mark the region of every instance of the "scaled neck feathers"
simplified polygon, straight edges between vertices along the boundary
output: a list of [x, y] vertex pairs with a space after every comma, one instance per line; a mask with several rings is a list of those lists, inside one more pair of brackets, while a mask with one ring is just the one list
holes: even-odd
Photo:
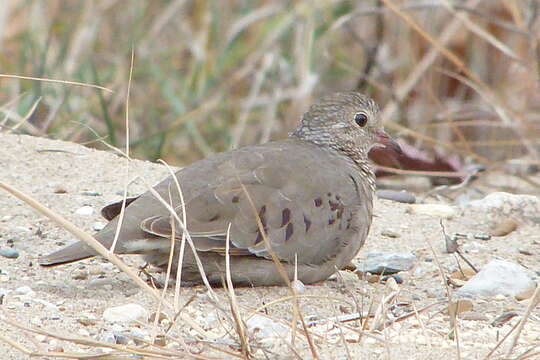
[[361, 172], [369, 184], [370, 188], [374, 191], [376, 186], [375, 177], [373, 170], [368, 157], [369, 148], [367, 147], [358, 146], [352, 142], [337, 143], [326, 133], [322, 133], [314, 134], [311, 130], [310, 132], [302, 131], [302, 128], [298, 128], [295, 132], [291, 133], [288, 137], [312, 143], [317, 145], [322, 148], [326, 148], [339, 154], [352, 161], [357, 169], [357, 170]]

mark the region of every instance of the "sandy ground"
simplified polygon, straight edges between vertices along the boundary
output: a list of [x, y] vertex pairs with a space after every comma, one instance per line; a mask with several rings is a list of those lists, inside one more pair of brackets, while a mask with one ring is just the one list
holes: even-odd
[[[379, 282], [371, 283], [352, 272], [342, 271], [334, 278], [317, 285], [307, 286], [300, 299], [300, 310], [307, 322], [317, 352], [321, 359], [452, 359], [481, 359], [485, 358], [518, 322], [529, 302], [502, 296], [474, 299], [472, 310], [459, 316], [453, 336], [448, 313], [448, 294], [436, 260], [446, 276], [458, 268], [456, 255], [444, 253], [444, 239], [438, 217], [411, 213], [409, 205], [376, 200], [374, 223], [367, 242], [355, 261], [358, 265], [369, 251], [413, 252], [418, 258], [414, 268], [399, 274], [405, 283], [395, 287]], [[15, 259], [0, 257], [0, 335], [34, 351], [60, 351], [94, 355], [104, 351], [100, 348], [63, 341], [8, 325], [6, 319], [26, 329], [38, 328], [53, 333], [106, 341], [115, 333], [119, 342], [134, 337], [150, 338], [154, 331], [167, 349], [181, 351], [186, 348], [204, 358], [232, 358], [213, 347], [232, 352], [238, 352], [238, 337], [233, 330], [228, 336], [224, 329], [233, 329], [227, 298], [224, 289], [215, 289], [216, 302], [203, 286], [182, 289], [180, 304], [187, 304], [181, 312], [209, 332], [202, 336], [180, 319], [168, 330], [170, 322], [166, 319], [155, 327], [151, 322], [135, 324], [113, 324], [102, 319], [105, 308], [131, 303], [141, 304], [150, 314], [156, 311], [157, 303], [123, 273], [101, 259], [94, 259], [59, 267], [43, 268], [35, 264], [38, 257], [75, 240], [71, 235], [6, 192], [0, 191], [0, 249], [12, 247], [21, 255]], [[0, 181], [16, 187], [89, 233], [101, 222], [99, 208], [119, 198], [125, 183], [137, 176], [141, 178], [128, 186], [131, 196], [146, 190], [146, 185], [155, 183], [169, 173], [163, 166], [141, 161], [130, 161], [128, 174], [126, 160], [113, 154], [89, 149], [75, 144], [25, 136], [0, 134]], [[254, 358], [313, 358], [305, 336], [298, 332], [293, 346], [287, 343], [287, 331], [293, 317], [293, 308], [288, 288], [268, 287], [235, 289], [241, 314], [245, 320], [257, 308], [267, 305], [256, 318], [260, 328], [247, 331]], [[537, 227], [523, 225], [509, 235], [488, 240], [462, 240], [462, 246], [467, 258], [479, 269], [493, 258], [509, 260], [527, 267], [537, 282], [540, 259], [540, 233]], [[447, 233], [483, 234], [490, 226], [482, 214], [464, 215], [460, 212], [452, 218], [444, 221]], [[526, 325], [510, 358], [515, 358], [534, 347], [540, 352], [540, 314], [537, 308]], [[385, 321], [407, 313], [413, 316], [370, 331], [375, 319], [370, 319], [364, 332], [357, 321], [342, 322], [343, 316], [368, 311], [371, 305], [371, 314], [382, 308]], [[13, 347], [0, 342], [1, 359], [23, 359], [28, 357]], [[499, 327], [493, 326], [492, 321], [509, 310], [519, 314]], [[512, 340], [513, 334], [492, 353], [492, 358], [503, 358]], [[395, 299], [384, 307], [379, 307], [382, 298], [395, 290]], [[90, 216], [75, 212], [83, 206], [90, 206], [95, 210]], [[142, 264], [140, 258], [124, 257], [134, 267]], [[167, 318], [172, 319], [175, 312], [164, 307]], [[166, 299], [173, 302], [172, 294], [168, 293]]]

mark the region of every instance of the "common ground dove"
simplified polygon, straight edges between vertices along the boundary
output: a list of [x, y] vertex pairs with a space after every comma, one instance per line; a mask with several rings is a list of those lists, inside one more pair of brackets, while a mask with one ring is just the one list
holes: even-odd
[[[296, 270], [298, 279], [306, 284], [324, 280], [337, 270], [348, 265], [364, 243], [372, 220], [372, 203], [375, 181], [367, 156], [369, 149], [377, 143], [398, 148], [383, 130], [376, 103], [366, 96], [353, 92], [343, 92], [325, 97], [310, 107], [303, 117], [298, 127], [287, 139], [239, 149], [211, 156], [179, 170], [176, 174], [185, 202], [186, 225], [210, 283], [220, 283], [225, 275], [227, 231], [229, 227], [231, 276], [234, 284], [259, 286], [284, 284], [284, 280], [271, 257], [272, 251], [281, 262], [289, 278], [293, 279]], [[148, 263], [166, 269], [170, 254], [172, 233], [177, 240], [174, 245], [174, 258], [172, 274], [176, 274], [182, 231], [163, 204], [149, 191], [137, 197], [127, 199], [124, 218], [114, 252], [121, 254], [142, 254]], [[97, 255], [94, 251], [80, 241], [39, 259], [40, 264], [46, 266], [72, 262]], [[110, 221], [104, 229], [95, 234], [95, 238], [106, 247], [111, 247], [120, 217], [121, 201], [103, 208], [102, 214]], [[170, 202], [181, 219], [183, 218], [180, 197], [173, 177], [169, 177], [154, 187], [165, 201]], [[202, 282], [192, 249], [186, 244], [182, 266], [182, 281], [193, 283]]]

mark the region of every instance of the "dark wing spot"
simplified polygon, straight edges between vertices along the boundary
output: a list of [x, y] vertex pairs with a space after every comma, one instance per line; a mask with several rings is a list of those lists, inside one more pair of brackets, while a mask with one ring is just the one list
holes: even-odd
[[335, 211], [339, 208], [340, 204], [338, 202], [334, 202], [330, 200], [329, 199], [329, 204], [331, 211]]
[[293, 224], [289, 222], [286, 228], [285, 237], [285, 241], [288, 241], [293, 234], [294, 230], [293, 228]]
[[322, 204], [322, 200], [321, 198], [318, 198], [314, 199], [314, 202], [316, 207], [320, 207]]
[[290, 222], [290, 217], [291, 213], [290, 209], [286, 208], [282, 210], [282, 219], [281, 228]]
[[305, 228], [306, 233], [308, 232], [311, 226], [311, 222], [304, 214], [304, 218]]
[[350, 216], [347, 220], [346, 230], [347, 228], [347, 230], [350, 229], [353, 218], [352, 212]]
[[231, 201], [233, 202], [231, 203], [238, 203], [239, 201], [239, 196], [233, 196]]

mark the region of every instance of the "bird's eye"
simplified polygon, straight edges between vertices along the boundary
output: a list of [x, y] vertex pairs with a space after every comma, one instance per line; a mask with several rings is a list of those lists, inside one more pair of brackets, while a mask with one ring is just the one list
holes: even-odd
[[361, 126], [359, 127], [364, 127], [366, 124], [368, 120], [368, 118], [366, 114], [364, 113], [357, 113], [356, 115], [355, 113], [355, 118], [354, 118], [357, 125]]

